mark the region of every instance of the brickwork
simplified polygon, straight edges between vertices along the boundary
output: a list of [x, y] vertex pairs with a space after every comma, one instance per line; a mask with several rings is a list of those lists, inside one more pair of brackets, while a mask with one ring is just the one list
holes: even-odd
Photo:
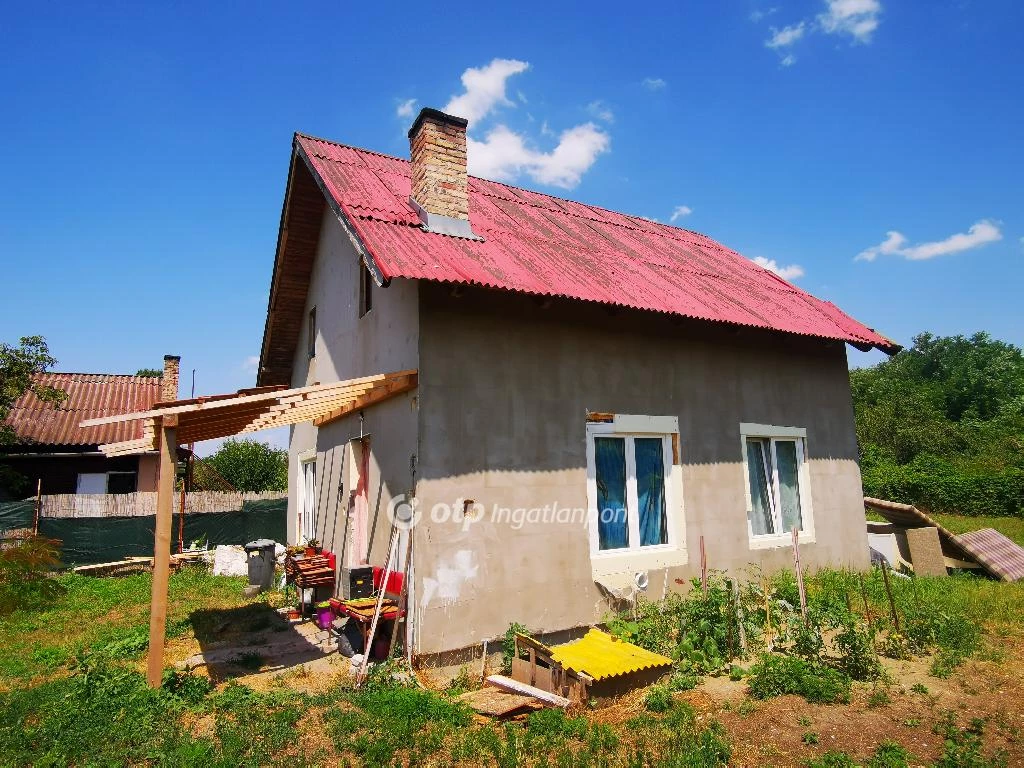
[[178, 399], [179, 379], [179, 369], [180, 357], [176, 356], [166, 355], [164, 358], [164, 369], [161, 386], [161, 401], [165, 402]]
[[410, 143], [412, 167], [412, 196], [420, 206], [429, 213], [464, 220], [469, 218], [467, 180], [466, 121], [432, 111], [428, 114], [425, 110], [417, 119], [410, 134]]

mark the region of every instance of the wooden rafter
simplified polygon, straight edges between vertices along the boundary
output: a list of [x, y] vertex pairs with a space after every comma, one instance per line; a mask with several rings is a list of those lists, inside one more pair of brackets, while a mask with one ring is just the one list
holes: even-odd
[[417, 373], [414, 369], [292, 389], [254, 390], [243, 391], [233, 396], [219, 396], [161, 403], [149, 411], [98, 418], [83, 422], [83, 426], [138, 420], [143, 421], [143, 437], [99, 446], [107, 456], [127, 455], [157, 449], [159, 433], [158, 419], [177, 418], [177, 439], [183, 443], [226, 437], [308, 421], [321, 426], [415, 388], [417, 384]]

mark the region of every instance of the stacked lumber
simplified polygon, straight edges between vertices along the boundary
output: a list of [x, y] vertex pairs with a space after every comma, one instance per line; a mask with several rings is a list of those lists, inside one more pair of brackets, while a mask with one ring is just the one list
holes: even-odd
[[285, 560], [285, 568], [286, 578], [289, 583], [294, 583], [298, 588], [303, 589], [321, 586], [334, 586], [334, 572], [330, 565], [330, 561], [327, 556], [297, 557], [288, 556]]

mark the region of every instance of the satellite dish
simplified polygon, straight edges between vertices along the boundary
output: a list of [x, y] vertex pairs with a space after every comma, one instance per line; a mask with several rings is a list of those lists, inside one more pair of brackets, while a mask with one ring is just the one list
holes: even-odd
[[647, 590], [649, 584], [649, 580], [647, 572], [636, 572], [633, 578], [635, 589], [642, 592]]

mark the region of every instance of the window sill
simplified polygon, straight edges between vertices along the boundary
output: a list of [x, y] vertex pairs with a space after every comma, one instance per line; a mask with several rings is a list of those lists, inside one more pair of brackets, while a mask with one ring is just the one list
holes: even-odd
[[624, 572], [634, 573], [640, 571], [654, 570], [685, 565], [688, 561], [687, 552], [685, 547], [670, 546], [653, 548], [649, 551], [641, 550], [634, 550], [606, 553], [595, 553], [591, 555], [592, 572], [595, 577]]
[[[749, 549], [753, 550], [774, 549], [788, 547], [792, 546], [792, 534], [779, 535], [765, 536], [753, 538], [749, 538]], [[815, 539], [811, 534], [801, 531], [799, 540], [800, 544], [809, 544], [814, 543]]]

